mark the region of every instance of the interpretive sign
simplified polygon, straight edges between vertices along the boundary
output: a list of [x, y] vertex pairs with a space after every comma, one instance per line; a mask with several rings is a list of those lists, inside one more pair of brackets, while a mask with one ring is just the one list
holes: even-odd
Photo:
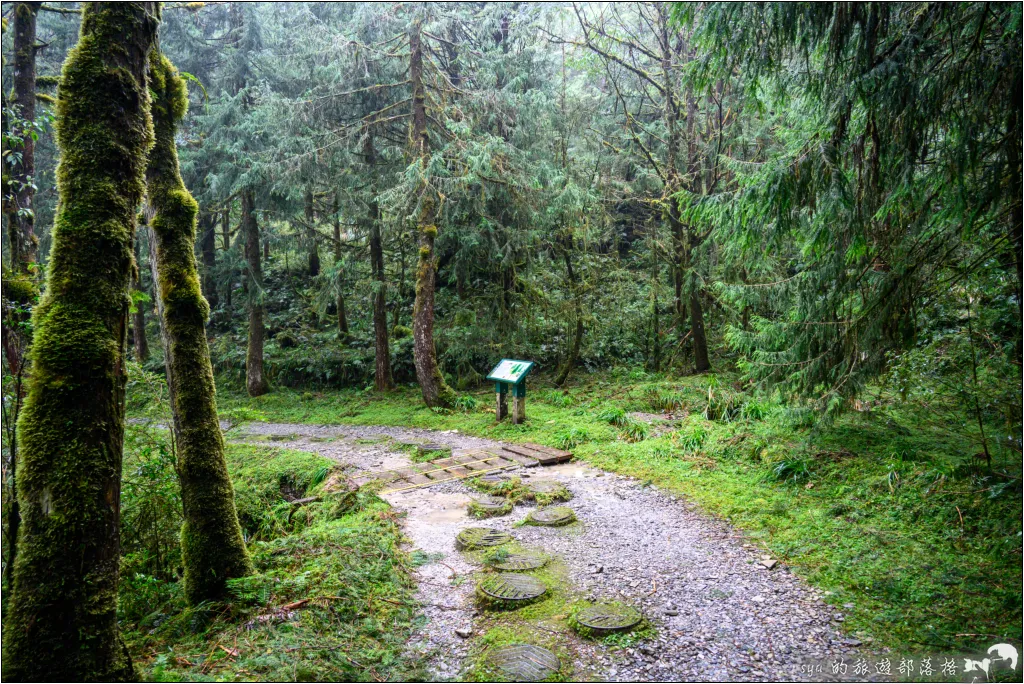
[[502, 359], [488, 374], [487, 379], [495, 382], [496, 402], [496, 417], [499, 422], [508, 415], [507, 399], [508, 389], [512, 389], [513, 400], [512, 421], [515, 424], [523, 423], [526, 418], [525, 413], [526, 377], [534, 366], [534, 362], [512, 359]]
[[534, 366], [534, 362], [509, 359], [502, 359], [492, 370], [487, 377], [488, 380], [513, 384], [517, 384], [522, 381]]

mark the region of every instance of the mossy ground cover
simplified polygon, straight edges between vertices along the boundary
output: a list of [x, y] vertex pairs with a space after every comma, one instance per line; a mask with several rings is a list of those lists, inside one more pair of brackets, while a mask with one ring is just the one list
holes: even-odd
[[[231, 599], [187, 608], [180, 585], [171, 575], [162, 579], [142, 572], [141, 551], [127, 557], [121, 592], [121, 624], [142, 679], [165, 681], [372, 681], [417, 679], [425, 676], [403, 652], [416, 615], [409, 558], [399, 547], [401, 534], [395, 513], [383, 501], [368, 493], [332, 492], [332, 462], [314, 454], [260, 445], [228, 444], [227, 458], [242, 526], [257, 571], [253, 575], [230, 582]], [[153, 459], [133, 463], [130, 449], [126, 473], [153, 467]], [[320, 498], [298, 507], [287, 500], [296, 496]]]
[[[1019, 452], [997, 453], [991, 472], [966, 457], [980, 449], [968, 436], [970, 418], [944, 407], [956, 420], [937, 419], [937, 410], [880, 393], [868, 411], [849, 410], [830, 424], [770, 400], [757, 401], [740, 391], [729, 374], [671, 379], [634, 372], [587, 379], [566, 390], [545, 390], [543, 377], [531, 384], [525, 425], [495, 424], [488, 388], [482, 389], [464, 412], [425, 409], [417, 388], [403, 388], [389, 394], [354, 391], [319, 393], [302, 401], [299, 394], [281, 389], [258, 399], [227, 395], [221, 400], [225, 415], [237, 419], [326, 424], [374, 424], [460, 431], [497, 440], [538, 443], [572, 450], [578, 458], [605, 469], [629, 475], [686, 497], [745, 531], [752, 540], [814, 584], [831, 593], [826, 596], [846, 615], [846, 628], [888, 646], [926, 650], [973, 650], [991, 645], [994, 639], [1021, 639], [1021, 464]], [[624, 413], [670, 411], [670, 429], [623, 432]]]

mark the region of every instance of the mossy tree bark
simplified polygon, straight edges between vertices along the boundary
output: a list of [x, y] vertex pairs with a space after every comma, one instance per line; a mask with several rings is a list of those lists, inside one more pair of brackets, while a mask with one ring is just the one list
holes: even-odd
[[61, 156], [57, 177], [60, 201], [55, 219], [46, 295], [34, 312], [35, 336], [26, 404], [19, 421], [18, 496], [22, 517], [13, 585], [4, 632], [4, 677], [10, 680], [78, 681], [131, 679], [135, 676], [129, 655], [117, 632], [117, 593], [120, 561], [119, 526], [120, 481], [124, 431], [125, 361], [136, 211], [143, 193], [145, 168], [152, 137], [146, 69], [158, 22], [158, 3], [85, 3], [78, 45], [68, 53], [58, 90], [56, 134]]
[[253, 569], [242, 538], [224, 455], [224, 445], [216, 408], [214, 380], [205, 330], [209, 307], [202, 295], [194, 252], [198, 206], [181, 179], [174, 140], [177, 126], [188, 106], [185, 84], [167, 58], [154, 51], [151, 57], [151, 89], [155, 96], [152, 112], [156, 140], [147, 170], [148, 200], [155, 213], [151, 222], [155, 243], [158, 293], [165, 336], [165, 351], [177, 456], [177, 472], [181, 488], [184, 521], [181, 538], [186, 599], [192, 604], [224, 597], [227, 580], [248, 574]]
[[265, 336], [263, 303], [262, 302], [263, 288], [258, 225], [255, 214], [254, 190], [246, 189], [241, 192], [241, 228], [245, 237], [245, 256], [247, 264], [247, 282], [249, 315], [248, 342], [246, 361], [246, 385], [249, 396], [263, 396], [268, 390], [268, 384], [264, 375], [263, 360], [263, 351]]
[[[437, 364], [433, 333], [436, 266], [434, 251], [437, 228], [434, 222], [435, 202], [432, 192], [424, 178], [422, 183], [417, 224], [420, 238], [413, 317], [414, 359], [417, 377], [425, 403], [431, 407], [450, 407], [454, 404], [455, 394], [445, 381]], [[421, 36], [422, 24], [417, 20], [410, 33], [410, 77], [413, 94], [412, 126], [414, 153], [420, 164], [420, 170], [425, 178], [429, 155], [429, 141], [427, 133], [426, 92], [423, 80], [423, 50]]]
[[[387, 297], [387, 285], [385, 273], [382, 240], [380, 229], [380, 211], [376, 200], [371, 200], [368, 208], [367, 221], [369, 225], [369, 242], [372, 277], [374, 281], [373, 316], [375, 343], [375, 390], [380, 391], [389, 391], [394, 389], [394, 384], [391, 363], [386, 305]], [[363, 150], [364, 161], [371, 170], [376, 163], [376, 154], [371, 131], [367, 130], [364, 137]]]

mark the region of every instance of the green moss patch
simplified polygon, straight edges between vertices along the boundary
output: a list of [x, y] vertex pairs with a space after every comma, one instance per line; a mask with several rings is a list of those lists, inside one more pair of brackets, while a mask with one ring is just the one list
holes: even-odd
[[[369, 493], [329, 492], [329, 481], [321, 476], [332, 468], [332, 462], [314, 454], [262, 446], [228, 445], [227, 459], [256, 573], [230, 582], [230, 599], [191, 608], [185, 605], [177, 582], [136, 575], [122, 583], [121, 603], [140, 608], [121, 618], [142, 679], [163, 681], [258, 680], [348, 681], [421, 680], [426, 676], [420, 664], [404, 650], [418, 609], [414, 599], [410, 557], [400, 549], [402, 537], [397, 517], [385, 503]], [[321, 497], [293, 515], [290, 525], [282, 515], [292, 507], [281, 492], [281, 482], [288, 482], [307, 495]]]
[[587, 603], [575, 606], [570, 616], [569, 623], [581, 636], [592, 637], [601, 637], [616, 633], [628, 632], [640, 626], [644, 619], [641, 613], [633, 607], [617, 602], [607, 602], [594, 604]]
[[513, 507], [512, 502], [503, 497], [484, 494], [476, 497], [471, 501], [468, 507], [469, 514], [477, 518], [485, 518], [506, 515], [512, 511]]
[[568, 525], [576, 521], [576, 517], [574, 511], [568, 507], [560, 506], [558, 507], [548, 507], [532, 511], [526, 516], [525, 523], [531, 525], [553, 527], [559, 527]]

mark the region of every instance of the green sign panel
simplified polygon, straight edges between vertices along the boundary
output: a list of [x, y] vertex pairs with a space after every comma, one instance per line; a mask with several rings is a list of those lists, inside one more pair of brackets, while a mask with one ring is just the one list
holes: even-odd
[[510, 359], [502, 359], [491, 371], [486, 378], [489, 380], [513, 384], [517, 384], [523, 380], [533, 367], [534, 363], [529, 361], [516, 360]]

